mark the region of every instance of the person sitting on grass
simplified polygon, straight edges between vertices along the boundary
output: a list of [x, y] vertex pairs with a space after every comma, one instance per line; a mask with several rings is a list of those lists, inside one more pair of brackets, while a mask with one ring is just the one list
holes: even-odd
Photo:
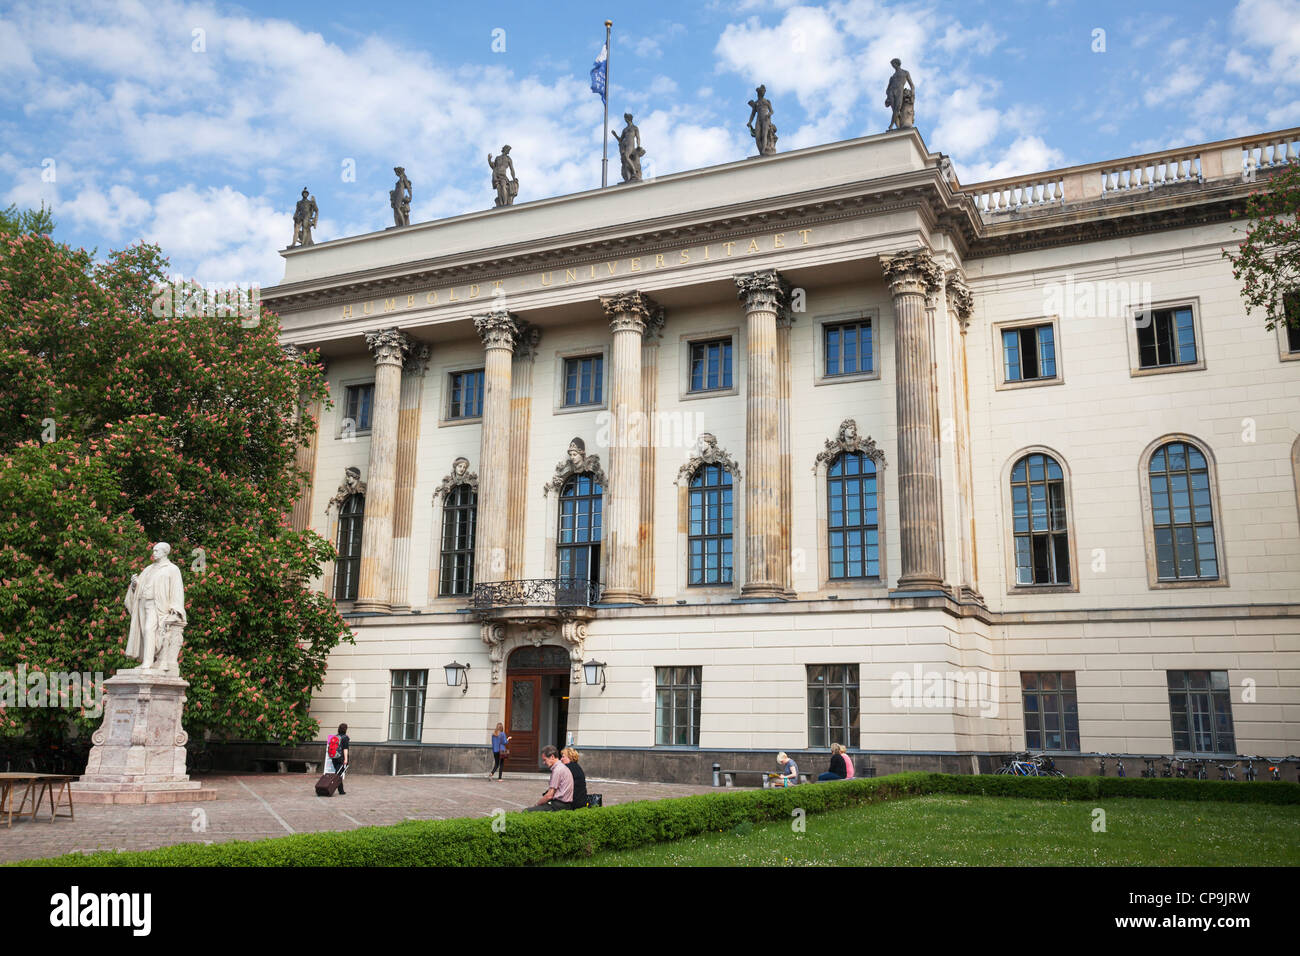
[[843, 780], [847, 778], [847, 772], [843, 746], [838, 743], [832, 743], [831, 748], [830, 766], [828, 771], [819, 775], [818, 781]]
[[572, 809], [578, 809], [585, 808], [587, 804], [587, 789], [584, 769], [579, 765], [580, 753], [571, 747], [565, 747], [561, 752], [561, 760], [571, 773], [573, 780], [573, 786]]

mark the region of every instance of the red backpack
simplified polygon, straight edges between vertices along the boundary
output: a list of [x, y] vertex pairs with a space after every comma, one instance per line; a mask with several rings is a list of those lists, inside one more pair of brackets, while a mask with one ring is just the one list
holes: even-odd
[[339, 749], [340, 739], [338, 735], [331, 735], [328, 740], [327, 749], [327, 754], [330, 759], [336, 759], [339, 755]]

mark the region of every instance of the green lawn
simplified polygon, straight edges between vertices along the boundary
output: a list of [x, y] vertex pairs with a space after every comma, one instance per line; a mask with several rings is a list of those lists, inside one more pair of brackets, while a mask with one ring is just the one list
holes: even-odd
[[[630, 851], [601, 853], [584, 860], [557, 861], [556, 866], [775, 866], [1108, 865], [1197, 866], [1300, 865], [1300, 808], [1282, 806], [1113, 798], [1092, 802], [1065, 802], [979, 796], [931, 795], [806, 816], [804, 833], [794, 832], [791, 823], [751, 825]], [[1093, 832], [1093, 810], [1104, 809], [1106, 832]]]

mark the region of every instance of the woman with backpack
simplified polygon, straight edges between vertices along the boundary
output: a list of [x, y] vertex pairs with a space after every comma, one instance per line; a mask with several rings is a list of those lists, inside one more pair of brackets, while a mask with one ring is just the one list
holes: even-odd
[[337, 735], [331, 735], [327, 743], [326, 773], [336, 774], [338, 778], [338, 794], [345, 795], [343, 781], [349, 760], [349, 752], [350, 740], [347, 734], [348, 726], [345, 722], [338, 726]]

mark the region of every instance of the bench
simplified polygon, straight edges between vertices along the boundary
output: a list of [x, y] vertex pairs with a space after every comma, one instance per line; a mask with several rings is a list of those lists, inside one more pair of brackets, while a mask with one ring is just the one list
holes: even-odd
[[319, 766], [318, 762], [301, 759], [254, 758], [259, 770], [263, 772], [285, 774], [290, 772], [311, 774], [316, 773]]
[[[735, 777], [739, 775], [751, 774], [759, 776], [760, 784], [765, 790], [771, 788], [773, 780], [780, 776], [779, 771], [769, 770], [736, 768], [738, 769], [719, 769], [719, 774], [722, 778], [724, 787], [733, 787], [735, 783]], [[816, 781], [822, 770], [810, 771], [800, 769], [798, 775], [800, 785]], [[861, 767], [855, 762], [855, 778], [871, 778], [875, 776], [876, 771], [873, 766]], [[796, 758], [797, 765], [801, 762]], [[813, 755], [808, 755], [811, 761]]]

